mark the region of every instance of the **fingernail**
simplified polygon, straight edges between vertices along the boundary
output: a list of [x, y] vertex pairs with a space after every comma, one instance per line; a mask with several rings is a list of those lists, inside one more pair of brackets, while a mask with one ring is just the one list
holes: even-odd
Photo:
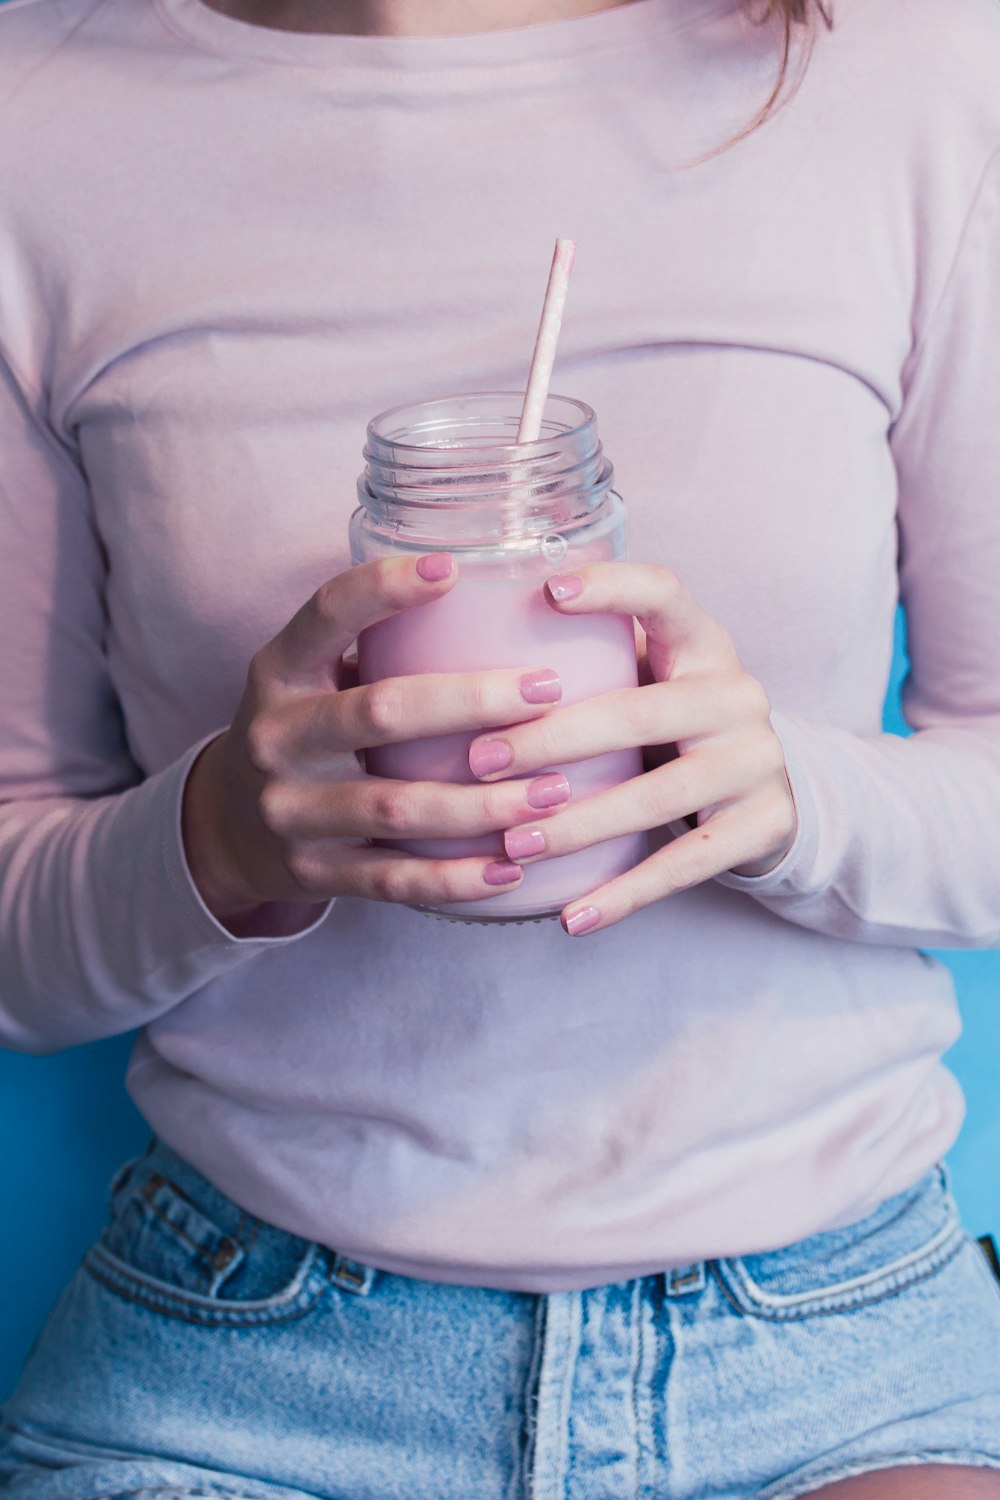
[[583, 581], [578, 575], [560, 575], [548, 579], [546, 586], [551, 597], [557, 602], [563, 602], [577, 597], [583, 591]]
[[599, 911], [591, 906], [580, 909], [567, 918], [563, 919], [564, 930], [571, 936], [580, 935], [592, 929], [600, 922], [601, 918]]
[[425, 581], [432, 582], [442, 581], [450, 576], [452, 569], [452, 556], [444, 551], [421, 556], [416, 563], [416, 570], [419, 577]]
[[486, 884], [493, 886], [499, 886], [511, 884], [521, 878], [522, 872], [519, 866], [503, 861], [496, 861], [487, 865], [483, 871], [483, 879]]
[[548, 847], [546, 838], [540, 830], [519, 828], [505, 832], [504, 837], [505, 851], [510, 860], [529, 858], [544, 853]]
[[559, 805], [569, 800], [573, 793], [568, 779], [560, 773], [549, 773], [531, 781], [526, 788], [526, 799], [530, 806], [537, 809], [543, 809]]
[[532, 704], [553, 703], [560, 701], [562, 693], [562, 686], [558, 674], [550, 669], [538, 672], [524, 674], [520, 679], [519, 685], [521, 694], [525, 701]]
[[512, 762], [512, 751], [505, 741], [498, 740], [487, 740], [471, 746], [468, 759], [471, 771], [476, 776], [488, 775], [504, 769]]

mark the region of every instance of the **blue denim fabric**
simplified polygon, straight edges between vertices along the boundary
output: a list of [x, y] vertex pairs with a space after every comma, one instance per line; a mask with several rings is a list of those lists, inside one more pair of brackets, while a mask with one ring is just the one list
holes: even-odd
[[252, 1218], [160, 1143], [115, 1177], [108, 1227], [58, 1301], [6, 1409], [0, 1440], [0, 1491], [11, 1500], [77, 1500], [204, 1497], [250, 1500], [655, 1500], [790, 1500], [834, 1478], [904, 1462], [968, 1463], [1000, 1469], [1000, 1292], [977, 1246], [963, 1233], [943, 1167], [851, 1227], [821, 1234], [777, 1252], [700, 1264], [621, 1284], [546, 1296], [435, 1284], [374, 1271]]

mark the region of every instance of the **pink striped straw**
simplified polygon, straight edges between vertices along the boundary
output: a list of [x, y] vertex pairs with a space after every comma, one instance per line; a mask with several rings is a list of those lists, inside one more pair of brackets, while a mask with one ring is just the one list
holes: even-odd
[[557, 238], [540, 319], [516, 441], [520, 443], [536, 441], [540, 435], [542, 418], [545, 407], [575, 252], [575, 241]]

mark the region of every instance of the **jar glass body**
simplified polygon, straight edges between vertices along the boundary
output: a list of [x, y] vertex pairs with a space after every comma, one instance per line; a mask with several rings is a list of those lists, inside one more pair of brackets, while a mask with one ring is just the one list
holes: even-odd
[[[483, 393], [420, 403], [386, 412], [369, 423], [365, 470], [358, 482], [359, 505], [349, 527], [352, 557], [355, 564], [393, 555], [450, 551], [459, 576], [449, 593], [426, 605], [407, 610], [362, 632], [357, 645], [361, 682], [418, 673], [549, 667], [561, 676], [563, 707], [638, 682], [634, 630], [630, 615], [563, 615], [549, 605], [542, 586], [548, 577], [626, 555], [625, 505], [612, 488], [613, 471], [600, 446], [594, 412], [582, 403], [554, 395], [548, 399], [538, 442], [516, 444], [521, 393]], [[634, 865], [645, 854], [645, 836], [635, 833], [527, 866], [519, 886], [479, 900], [425, 909], [466, 921], [519, 921], [548, 916]], [[369, 749], [364, 757], [368, 773], [399, 779], [474, 783], [467, 756], [474, 732], [433, 737]], [[641, 773], [641, 751], [636, 747], [532, 772], [559, 770], [569, 778], [575, 802]], [[393, 847], [429, 857], [503, 856], [502, 831], [477, 838], [393, 841]]]

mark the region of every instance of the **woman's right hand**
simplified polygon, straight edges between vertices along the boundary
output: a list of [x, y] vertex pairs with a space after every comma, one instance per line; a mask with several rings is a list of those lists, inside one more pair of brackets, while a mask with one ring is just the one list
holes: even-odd
[[208, 909], [238, 936], [293, 933], [315, 920], [315, 905], [344, 894], [383, 901], [430, 905], [482, 899], [519, 883], [524, 873], [502, 858], [431, 859], [370, 845], [369, 839], [462, 838], [504, 830], [568, 799], [569, 783], [557, 776], [464, 785], [392, 780], [366, 775], [357, 752], [373, 746], [462, 731], [472, 732], [538, 717], [559, 700], [559, 680], [546, 668], [393, 677], [367, 686], [354, 685], [343, 655], [363, 629], [402, 610], [426, 604], [448, 592], [455, 580], [455, 568], [444, 579], [424, 578], [417, 569], [440, 570], [439, 554], [430, 566], [421, 559], [392, 558], [355, 567], [329, 580], [252, 660], [244, 693], [231, 726], [202, 750], [186, 782], [182, 823], [184, 846], [191, 875]]

